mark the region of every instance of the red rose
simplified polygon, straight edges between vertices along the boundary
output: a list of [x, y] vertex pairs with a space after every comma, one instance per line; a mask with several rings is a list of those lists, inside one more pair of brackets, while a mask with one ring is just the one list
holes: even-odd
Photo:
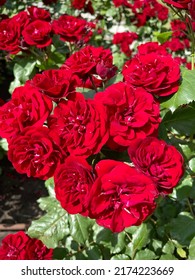
[[51, 27], [50, 23], [47, 22], [42, 20], [35, 20], [26, 26], [22, 32], [23, 38], [24, 36], [24, 41], [29, 45], [35, 46], [38, 48], [43, 48], [49, 46], [52, 42], [52, 40], [50, 36], [51, 31]]
[[90, 77], [94, 75], [96, 76], [98, 75], [100, 80], [107, 80], [114, 76], [116, 72], [117, 68], [113, 65], [113, 58], [110, 49], [105, 49], [102, 47], [95, 47], [89, 45], [85, 47], [78, 51], [73, 54], [67, 59], [62, 67], [66, 69], [70, 69], [73, 73], [76, 73], [79, 77], [83, 79], [83, 83], [85, 84], [85, 81]]
[[155, 102], [153, 97], [142, 88], [135, 89], [128, 84], [121, 82], [109, 86], [104, 92], [99, 92], [95, 95], [95, 99], [101, 103], [107, 108], [109, 120], [109, 138], [107, 144], [111, 149], [122, 149], [126, 148], [130, 145], [133, 140], [137, 139], [143, 139], [149, 135], [156, 135], [157, 133], [160, 120], [159, 104]]
[[59, 19], [53, 21], [52, 25], [54, 33], [60, 35], [60, 39], [64, 41], [72, 42], [76, 42], [76, 43], [80, 41], [85, 43], [88, 42], [92, 35], [92, 31], [91, 31], [95, 26], [95, 24], [88, 22], [84, 19], [77, 17], [76, 17], [69, 15], [63, 15], [59, 17]]
[[29, 237], [22, 231], [20, 231], [15, 234], [9, 234], [4, 238], [3, 239], [0, 248], [0, 260], [24, 260], [26, 251], [25, 252], [27, 241], [28, 243]]
[[112, 0], [114, 5], [115, 5], [115, 7], [125, 6], [126, 7], [132, 8], [132, 5], [128, 3], [128, 0]]
[[25, 249], [26, 253], [25, 258], [25, 260], [52, 260], [53, 253], [53, 249], [49, 249], [41, 242], [43, 241], [33, 238], [29, 238], [29, 240]]
[[44, 180], [46, 180], [54, 175], [55, 169], [57, 168], [58, 164], [62, 163], [64, 159], [64, 155], [61, 150], [49, 134], [49, 129], [46, 127], [26, 127], [17, 137], [13, 138], [9, 141], [8, 149], [8, 158], [12, 163], [17, 172], [21, 174], [25, 174], [29, 177], [35, 177]]
[[89, 217], [94, 218], [99, 225], [108, 228], [114, 232], [120, 232], [124, 230], [124, 228], [129, 227], [134, 225], [138, 226], [154, 211], [156, 206], [155, 199], [157, 196], [157, 192], [156, 187], [152, 180], [129, 165], [122, 162], [111, 160], [102, 160], [97, 164], [95, 168], [98, 176], [93, 185], [89, 193], [88, 200]]
[[176, 1], [172, 0], [163, 0], [164, 3], [171, 5], [176, 8], [183, 9], [187, 9], [188, 7], [188, 3], [192, 2], [190, 1], [192, 0], [174, 0]]
[[150, 53], [156, 53], [162, 55], [168, 55], [168, 53], [165, 47], [161, 45], [157, 42], [146, 42], [148, 43], [143, 43], [141, 44], [137, 47], [139, 55], [146, 55]]
[[113, 44], [119, 44], [122, 52], [123, 52], [128, 56], [132, 55], [131, 54], [130, 46], [133, 42], [134, 40], [138, 39], [138, 35], [134, 32], [120, 32], [122, 33], [118, 33], [114, 34], [113, 40]]
[[0, 260], [51, 260], [52, 258], [53, 253], [53, 249], [48, 249], [41, 241], [34, 238], [30, 238], [25, 232], [21, 231], [18, 232], [14, 234], [8, 234], [4, 239], [3, 237], [2, 243], [0, 249]]
[[34, 6], [31, 6], [27, 8], [27, 10], [31, 19], [31, 20], [35, 21], [33, 20], [37, 20], [50, 21], [51, 20], [51, 16], [50, 13], [46, 10], [45, 9]]
[[60, 144], [66, 152], [67, 150], [71, 155], [88, 157], [90, 155], [99, 153], [101, 149], [106, 142], [108, 138], [107, 123], [107, 115], [104, 106], [100, 103], [93, 100], [84, 100], [84, 98], [81, 94], [81, 97], [75, 101], [69, 100], [61, 100], [55, 108], [53, 114], [48, 119], [48, 124], [54, 135], [59, 135], [60, 140]]
[[0, 136], [2, 137], [9, 138], [14, 136], [21, 132], [25, 127], [32, 126], [38, 126], [43, 125], [47, 118], [51, 112], [53, 107], [52, 102], [48, 97], [43, 95], [36, 89], [28, 85], [27, 85], [16, 88], [13, 93], [11, 100], [0, 107]]
[[183, 175], [184, 170], [183, 165], [184, 161], [182, 156], [174, 146], [169, 145], [165, 142], [156, 138], [152, 137], [148, 137], [143, 140], [138, 140], [133, 144], [129, 147], [128, 151], [130, 158], [137, 168], [141, 171], [146, 175], [151, 177], [153, 181], [157, 184], [158, 189], [160, 194], [167, 194], [172, 193], [174, 187], [176, 186]]
[[148, 92], [157, 96], [166, 96], [170, 95], [174, 93], [178, 90], [180, 81], [180, 66], [176, 60], [169, 55], [161, 55], [157, 53], [151, 53], [144, 55], [137, 55], [131, 60], [126, 63], [122, 71], [125, 81], [136, 87], [142, 87]]
[[28, 81], [29, 84], [33, 86], [40, 90], [43, 93], [55, 100], [60, 98], [62, 97], [66, 97], [70, 94], [75, 91], [75, 88], [80, 82], [79, 78], [69, 70], [63, 69], [53, 69], [44, 71], [40, 74], [36, 74], [33, 78], [32, 80]]
[[60, 165], [57, 169], [54, 175], [55, 188], [56, 198], [60, 201], [61, 205], [67, 212], [71, 214], [75, 214], [79, 213], [83, 215], [87, 215], [86, 202], [86, 198], [93, 183], [94, 179], [92, 171], [92, 167], [88, 164], [86, 160], [80, 157], [69, 156], [66, 160], [64, 164]]
[[20, 26], [14, 19], [10, 18], [6, 19], [5, 19], [0, 22], [0, 50], [4, 50], [12, 54], [16, 54], [21, 50], [20, 47]]
[[6, 0], [0, 0], [0, 6], [3, 6], [6, 2]]
[[86, 3], [86, 0], [72, 0], [71, 2], [71, 6], [76, 9], [80, 10], [83, 9]]
[[22, 11], [18, 13], [12, 17], [12, 21], [13, 19], [20, 27], [20, 35], [22, 31], [27, 24], [29, 24], [30, 20], [30, 18], [27, 12], [26, 11]]

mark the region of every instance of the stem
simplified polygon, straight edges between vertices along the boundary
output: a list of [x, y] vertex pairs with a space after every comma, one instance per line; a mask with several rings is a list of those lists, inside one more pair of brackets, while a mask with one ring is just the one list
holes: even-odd
[[195, 215], [192, 208], [191, 204], [188, 198], [187, 199], [187, 203], [190, 210], [190, 214], [191, 213], [194, 218], [195, 216]]

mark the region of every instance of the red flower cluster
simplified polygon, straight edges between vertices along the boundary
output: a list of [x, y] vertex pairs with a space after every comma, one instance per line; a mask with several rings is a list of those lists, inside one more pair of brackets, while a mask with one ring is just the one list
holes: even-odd
[[131, 52], [130, 46], [134, 41], [134, 40], [138, 39], [138, 35], [134, 32], [122, 32], [120, 33], [115, 33], [113, 39], [113, 44], [119, 44], [121, 51], [127, 55], [127, 56], [131, 56], [132, 50]]
[[92, 35], [92, 31], [95, 27], [95, 24], [87, 21], [83, 19], [68, 15], [63, 15], [58, 19], [51, 21], [51, 17], [49, 12], [42, 8], [32, 6], [28, 7], [26, 11], [21, 11], [16, 15], [11, 18], [7, 18], [0, 21], [0, 49], [8, 52], [12, 54], [16, 54], [21, 50], [25, 51], [27, 49], [31, 46], [34, 46], [38, 48], [44, 48], [52, 44], [52, 38], [53, 34], [60, 35], [61, 40], [70, 42], [79, 43], [79, 44], [88, 42]]
[[163, 0], [164, 3], [171, 5], [176, 8], [183, 9], [188, 9], [188, 4], [193, 0]]
[[53, 249], [49, 249], [43, 244], [41, 240], [38, 240], [34, 238], [30, 238], [25, 232], [21, 231], [18, 232], [14, 234], [8, 234], [2, 241], [2, 243], [0, 247], [0, 260], [51, 260], [53, 255]]

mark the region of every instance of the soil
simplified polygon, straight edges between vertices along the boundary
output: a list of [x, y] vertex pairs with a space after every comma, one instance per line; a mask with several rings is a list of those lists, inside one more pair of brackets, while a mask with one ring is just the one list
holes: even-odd
[[42, 210], [38, 206], [37, 199], [44, 196], [48, 195], [46, 188], [44, 186], [44, 181], [37, 179], [29, 178], [25, 175], [18, 174], [15, 170], [10, 162], [8, 161], [7, 156], [5, 156], [0, 162], [1, 173], [0, 178], [0, 240], [8, 234], [16, 232], [20, 230], [26, 230], [30, 225], [32, 220], [39, 218], [43, 214]]

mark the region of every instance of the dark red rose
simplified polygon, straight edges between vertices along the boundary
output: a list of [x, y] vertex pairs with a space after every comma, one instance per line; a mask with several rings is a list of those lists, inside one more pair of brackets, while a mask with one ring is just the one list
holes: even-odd
[[4, 50], [10, 53], [11, 54], [16, 54], [21, 50], [20, 47], [20, 26], [14, 19], [10, 18], [6, 19], [5, 19], [0, 22], [0, 50]]
[[95, 99], [104, 105], [107, 109], [109, 120], [109, 138], [107, 144], [111, 149], [118, 150], [124, 149], [128, 147], [134, 139], [143, 139], [149, 135], [157, 135], [158, 128], [160, 121], [160, 116], [159, 105], [154, 100], [153, 96], [146, 92], [143, 88], [139, 88], [135, 89], [126, 83], [120, 82], [107, 87], [104, 92], [99, 92], [95, 95]]
[[137, 55], [132, 59], [125, 64], [122, 71], [125, 81], [136, 87], [143, 87], [147, 91], [152, 94], [156, 96], [167, 96], [177, 92], [180, 82], [180, 66], [176, 60], [169, 55], [161, 55], [157, 53], [150, 53], [143, 55]]
[[54, 135], [58, 135], [60, 139], [60, 144], [66, 152], [66, 149], [71, 155], [88, 157], [90, 155], [99, 153], [101, 149], [106, 142], [108, 138], [107, 115], [104, 106], [100, 103], [93, 100], [84, 100], [84, 98], [81, 94], [81, 97], [75, 101], [69, 100], [61, 100], [55, 108], [53, 114], [48, 119], [48, 124]]
[[27, 8], [27, 10], [31, 19], [31, 20], [35, 21], [33, 20], [37, 20], [50, 21], [51, 20], [51, 16], [49, 12], [50, 11], [45, 10], [45, 9], [34, 6], [31, 6]]
[[6, 0], [0, 0], [0, 6], [3, 6], [6, 2]]
[[192, 1], [190, 0], [163, 0], [164, 3], [171, 5], [176, 8], [182, 9], [186, 9], [188, 8], [188, 4]]
[[94, 23], [88, 22], [84, 19], [77, 17], [76, 17], [69, 15], [63, 15], [59, 17], [59, 19], [53, 21], [52, 25], [54, 33], [60, 35], [60, 39], [64, 41], [73, 42], [78, 43], [79, 41], [82, 42], [88, 42], [92, 35], [92, 30], [94, 29], [95, 25]]
[[113, 57], [111, 52], [110, 49], [105, 49], [102, 47], [95, 47], [89, 45], [85, 47], [78, 51], [73, 54], [67, 59], [62, 67], [66, 69], [70, 69], [73, 73], [77, 74], [79, 77], [83, 79], [83, 84], [85, 84], [86, 80], [90, 77], [94, 75], [97, 76], [98, 74], [100, 82], [102, 80], [106, 81], [115, 75], [117, 69], [113, 64]]
[[89, 218], [95, 218], [97, 223], [101, 226], [108, 228], [114, 232], [121, 232], [127, 227], [140, 225], [155, 209], [156, 205], [155, 200], [158, 194], [155, 185], [151, 179], [134, 168], [125, 163], [107, 159], [109, 160], [103, 160], [98, 163], [95, 168], [98, 176], [93, 185], [89, 193], [88, 200]]
[[42, 20], [35, 20], [26, 26], [22, 32], [23, 38], [24, 36], [24, 41], [29, 45], [35, 46], [38, 48], [43, 48], [49, 46], [52, 42], [52, 40], [50, 36], [51, 31], [51, 27], [50, 23], [47, 22]]
[[47, 5], [53, 4], [58, 2], [58, 0], [43, 0], [43, 2], [46, 6]]
[[26, 127], [17, 137], [13, 138], [9, 141], [8, 149], [8, 158], [12, 163], [17, 172], [21, 174], [25, 174], [29, 177], [35, 177], [44, 180], [46, 180], [54, 175], [55, 170], [59, 164], [63, 162], [65, 155], [54, 141], [52, 137], [49, 134], [49, 129], [46, 127]]
[[30, 238], [25, 232], [21, 231], [18, 232], [14, 234], [8, 234], [4, 239], [3, 237], [0, 249], [0, 260], [51, 260], [53, 255], [53, 249], [48, 249], [41, 241], [34, 238]]
[[164, 141], [158, 139], [154, 137], [148, 137], [143, 140], [138, 140], [133, 144], [129, 147], [128, 151], [130, 158], [134, 164], [140, 171], [146, 175], [151, 177], [153, 181], [157, 184], [158, 191], [162, 194], [168, 194], [172, 193], [174, 187], [176, 186], [183, 175], [184, 169], [183, 163], [184, 163], [183, 157], [175, 147], [171, 145], [169, 145]]
[[24, 128], [30, 126], [39, 126], [43, 125], [53, 108], [52, 101], [46, 96], [42, 94], [36, 89], [30, 86], [27, 85], [16, 88], [13, 93], [11, 100], [6, 103], [0, 107], [0, 137], [10, 138], [14, 136], [23, 131]]
[[52, 260], [53, 253], [53, 249], [49, 249], [41, 242], [43, 241], [33, 238], [29, 238], [29, 240], [25, 249], [26, 253], [25, 258], [25, 260]]
[[59, 166], [56, 171], [54, 175], [55, 189], [56, 198], [60, 201], [61, 205], [67, 212], [71, 214], [75, 214], [79, 213], [83, 215], [87, 215], [86, 202], [86, 198], [92, 185], [94, 181], [94, 177], [92, 171], [92, 167], [88, 164], [86, 160], [80, 157], [69, 156], [65, 161], [65, 163]]
[[75, 88], [80, 82], [79, 78], [69, 70], [63, 69], [53, 69], [49, 70], [46, 70], [41, 73], [43, 74], [36, 74], [33, 78], [33, 79], [29, 81], [30, 84], [38, 89], [43, 93], [55, 100], [57, 100], [62, 97], [67, 97], [67, 96], [75, 91]]
[[26, 250], [26, 246], [28, 242], [29, 238], [23, 231], [20, 231], [15, 234], [9, 234], [4, 238], [3, 239], [0, 248], [0, 260], [24, 260], [25, 258]]
[[71, 6], [76, 9], [80, 10], [84, 8], [87, 0], [72, 0], [71, 2]]
[[171, 39], [167, 41], [162, 45], [166, 48], [169, 49], [174, 52], [181, 51], [185, 49], [186, 48], [184, 39], [183, 38], [181, 42], [179, 38], [171, 38]]
[[129, 0], [112, 0], [112, 1], [115, 6], [115, 7], [119, 7], [122, 6], [132, 8], [132, 5], [127, 1]]

